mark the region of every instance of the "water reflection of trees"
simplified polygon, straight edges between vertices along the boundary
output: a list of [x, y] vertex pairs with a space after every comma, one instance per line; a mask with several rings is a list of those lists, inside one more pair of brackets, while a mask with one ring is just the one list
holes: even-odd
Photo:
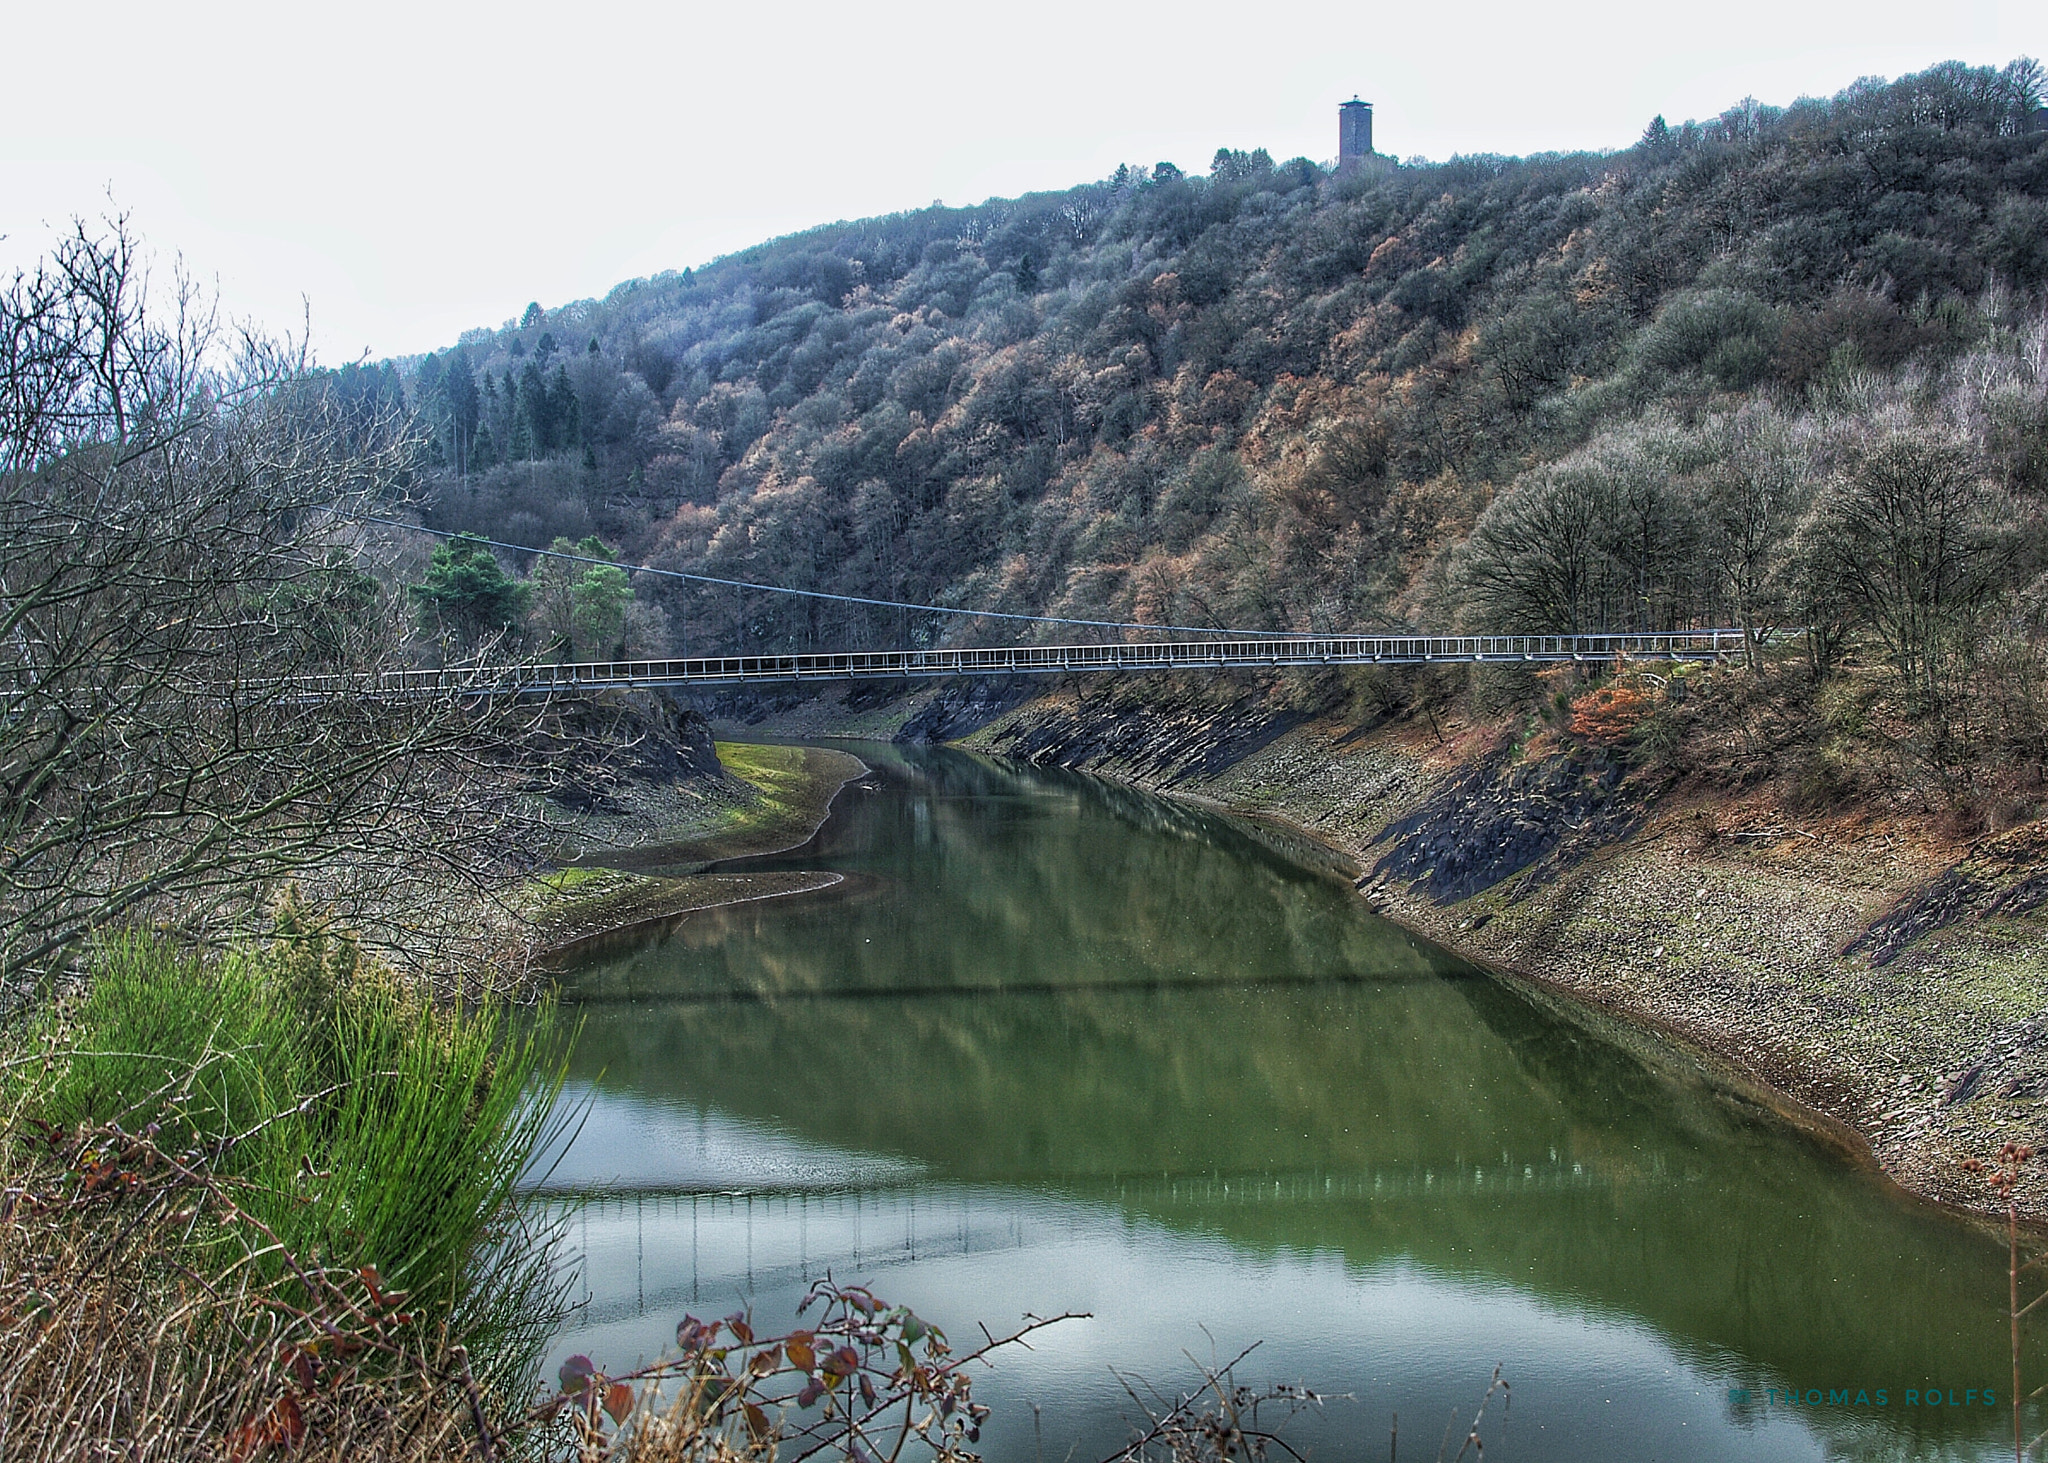
[[[1980, 1385], [1998, 1374], [2001, 1255], [1944, 1218], [1904, 1204], [1652, 1040], [1617, 1041], [1597, 1022], [1437, 955], [1363, 915], [1345, 889], [1238, 836], [1226, 821], [1083, 780], [1018, 780], [989, 764], [948, 757], [910, 788], [861, 801], [817, 854], [895, 891], [730, 912], [584, 977], [593, 1001], [576, 1065], [583, 1074], [687, 1109], [714, 1106], [826, 1144], [917, 1161], [939, 1181], [1014, 1184], [1112, 1203], [1180, 1230], [1214, 1233], [1255, 1251], [1336, 1252], [1355, 1268], [1400, 1258], [1649, 1324], [1709, 1367], [1734, 1358], [1764, 1385]], [[753, 1000], [704, 999], [721, 984]]]
[[[813, 1141], [914, 1159], [946, 1178], [1014, 1182], [1110, 1199], [1173, 1226], [1214, 1231], [1243, 1246], [1338, 1252], [1359, 1267], [1401, 1255], [1459, 1274], [1485, 1274], [1569, 1303], [1644, 1318], [1684, 1347], [1735, 1353], [1783, 1378], [1991, 1376], [1998, 1357], [1997, 1256], [1937, 1218], [1888, 1202], [1873, 1186], [1705, 1087], [1647, 1073], [1637, 1059], [1524, 1008], [1518, 1042], [1500, 1035], [1507, 1011], [1480, 1022], [1463, 982], [1375, 988], [967, 997], [741, 1006], [682, 1004], [592, 1020], [578, 1064], [642, 1092], [777, 1122]], [[1517, 1051], [1570, 1053], [1574, 1079], [1562, 1084]]]

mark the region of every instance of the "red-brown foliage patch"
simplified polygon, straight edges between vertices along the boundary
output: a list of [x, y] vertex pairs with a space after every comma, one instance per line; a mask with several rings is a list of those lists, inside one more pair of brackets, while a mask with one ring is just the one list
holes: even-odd
[[1626, 739], [1656, 708], [1650, 693], [1627, 685], [1608, 685], [1600, 687], [1573, 700], [1571, 708], [1570, 729], [1573, 734], [1594, 742], [1610, 743]]

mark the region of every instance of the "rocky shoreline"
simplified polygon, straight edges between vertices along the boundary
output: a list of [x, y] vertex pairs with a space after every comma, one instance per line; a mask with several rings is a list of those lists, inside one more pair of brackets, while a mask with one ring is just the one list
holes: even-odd
[[[1297, 825], [1352, 859], [1361, 893], [1385, 916], [1454, 952], [1679, 1039], [1735, 1077], [1785, 1099], [1780, 1109], [1864, 1155], [1911, 1194], [1982, 1213], [1988, 1195], [1960, 1165], [2011, 1140], [2041, 1144], [2048, 1125], [2048, 825], [2035, 823], [1974, 847], [1942, 840], [1922, 820], [1791, 817], [1769, 794], [1644, 796], [1599, 760], [1514, 756], [1483, 728], [1392, 725], [1367, 734], [1339, 721], [1265, 712], [1252, 697], [1234, 708], [1166, 707], [1154, 719], [1128, 717], [1114, 699], [1061, 690], [1004, 711], [963, 740], [978, 750], [1054, 763]], [[2048, 1213], [2037, 1194], [2027, 1206], [2036, 1219]]]
[[789, 871], [720, 870], [723, 862], [780, 853], [807, 843], [822, 825], [840, 789], [868, 773], [865, 765], [849, 754], [819, 747], [714, 743], [702, 718], [691, 711], [672, 718], [685, 734], [686, 774], [613, 779], [601, 803], [563, 811], [555, 871], [531, 882], [520, 901], [534, 963], [550, 969], [611, 939], [665, 925], [706, 909], [817, 890], [839, 882], [838, 875]]

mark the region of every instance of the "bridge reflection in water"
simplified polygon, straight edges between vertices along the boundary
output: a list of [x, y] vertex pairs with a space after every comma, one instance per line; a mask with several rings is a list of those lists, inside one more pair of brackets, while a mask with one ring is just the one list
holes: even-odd
[[[881, 1277], [895, 1266], [1058, 1243], [1080, 1229], [1099, 1228], [1108, 1215], [1162, 1215], [1180, 1228], [1201, 1229], [1205, 1210], [1265, 1205], [1344, 1204], [1402, 1199], [1530, 1195], [1611, 1189], [1615, 1181], [1552, 1154], [1536, 1162], [1393, 1168], [1368, 1173], [1201, 1176], [1093, 1179], [1072, 1186], [1072, 1204], [992, 1187], [919, 1184], [895, 1187], [704, 1192], [601, 1192], [585, 1198], [559, 1193], [545, 1202], [566, 1223], [582, 1286], [583, 1324], [682, 1312], [678, 1306], [717, 1306], [763, 1292], [805, 1286], [827, 1275]], [[1684, 1186], [1688, 1176], [1632, 1174], [1630, 1188]]]
[[[808, 1284], [828, 1273], [872, 1285], [877, 1293], [950, 1327], [957, 1345], [1018, 1323], [1019, 1296], [1040, 1312], [1090, 1311], [1094, 1318], [1063, 1323], [977, 1377], [978, 1394], [998, 1407], [983, 1441], [988, 1458], [1105, 1457], [1125, 1436], [1135, 1412], [1109, 1379], [1110, 1365], [1169, 1391], [1195, 1380], [1189, 1349], [1204, 1360], [1262, 1342], [1246, 1380], [1305, 1380], [1352, 1394], [1289, 1426], [1290, 1440], [1324, 1458], [1383, 1458], [1390, 1414], [1438, 1419], [1473, 1403], [1492, 1361], [1510, 1357], [1517, 1396], [1565, 1448], [1655, 1441], [1657, 1458], [1726, 1458], [1725, 1391], [1752, 1378], [1742, 1358], [1689, 1346], [1638, 1317], [1385, 1250], [1377, 1256], [1319, 1242], [1248, 1249], [1235, 1235], [1259, 1209], [1288, 1217], [1294, 1234], [1348, 1231], [1394, 1212], [1427, 1213], [1577, 1192], [1589, 1203], [1683, 1201], [1690, 1177], [1636, 1170], [1607, 1176], [1544, 1154], [1533, 1161], [1346, 1173], [1157, 1176], [1026, 1187], [928, 1182], [873, 1187], [742, 1192], [644, 1192], [552, 1197], [585, 1287], [573, 1329], [559, 1343], [616, 1368], [650, 1357], [681, 1318], [751, 1310], [759, 1327], [786, 1329]], [[1827, 1446], [1790, 1418], [1772, 1420], [1742, 1457], [1821, 1457]], [[1626, 1404], [1602, 1418], [1566, 1401], [1591, 1373]], [[1516, 1456], [1560, 1457], [1532, 1435]], [[1500, 1355], [1472, 1353], [1472, 1334], [1484, 1333]], [[1301, 1224], [1311, 1207], [1326, 1207], [1327, 1222]], [[1207, 1336], [1189, 1325], [1192, 1311], [1208, 1315]], [[1033, 1404], [1042, 1408], [1043, 1438], [1033, 1436]]]

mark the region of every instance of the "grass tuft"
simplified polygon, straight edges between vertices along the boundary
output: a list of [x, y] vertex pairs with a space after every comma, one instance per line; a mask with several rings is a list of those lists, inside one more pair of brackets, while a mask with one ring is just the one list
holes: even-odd
[[[33, 1278], [96, 1232], [105, 1257], [59, 1294], [78, 1303], [71, 1327], [117, 1311], [185, 1318], [158, 1346], [98, 1348], [108, 1368], [89, 1382], [113, 1395], [170, 1384], [166, 1366], [204, 1369], [171, 1391], [199, 1398], [287, 1368], [269, 1405], [297, 1416], [333, 1390], [292, 1379], [341, 1362], [392, 1378], [409, 1370], [439, 1376], [458, 1422], [472, 1393], [498, 1410], [519, 1403], [561, 1310], [548, 1242], [515, 1204], [515, 1185], [556, 1134], [564, 1041], [552, 1008], [514, 1015], [498, 1003], [446, 1008], [421, 997], [303, 910], [283, 906], [278, 941], [206, 960], [150, 935], [110, 939], [98, 949], [88, 995], [27, 1028], [0, 1084], [8, 1121], [7, 1189], [40, 1240], [10, 1235], [19, 1263], [0, 1279], [0, 1319], [42, 1315], [41, 1325], [0, 1327], [0, 1375], [35, 1370], [31, 1349], [48, 1361], [51, 1289]], [[9, 1437], [32, 1437], [47, 1399], [15, 1393], [4, 1401]], [[133, 1220], [94, 1214], [105, 1204], [126, 1205]], [[224, 1356], [241, 1354], [241, 1379], [220, 1370]]]

